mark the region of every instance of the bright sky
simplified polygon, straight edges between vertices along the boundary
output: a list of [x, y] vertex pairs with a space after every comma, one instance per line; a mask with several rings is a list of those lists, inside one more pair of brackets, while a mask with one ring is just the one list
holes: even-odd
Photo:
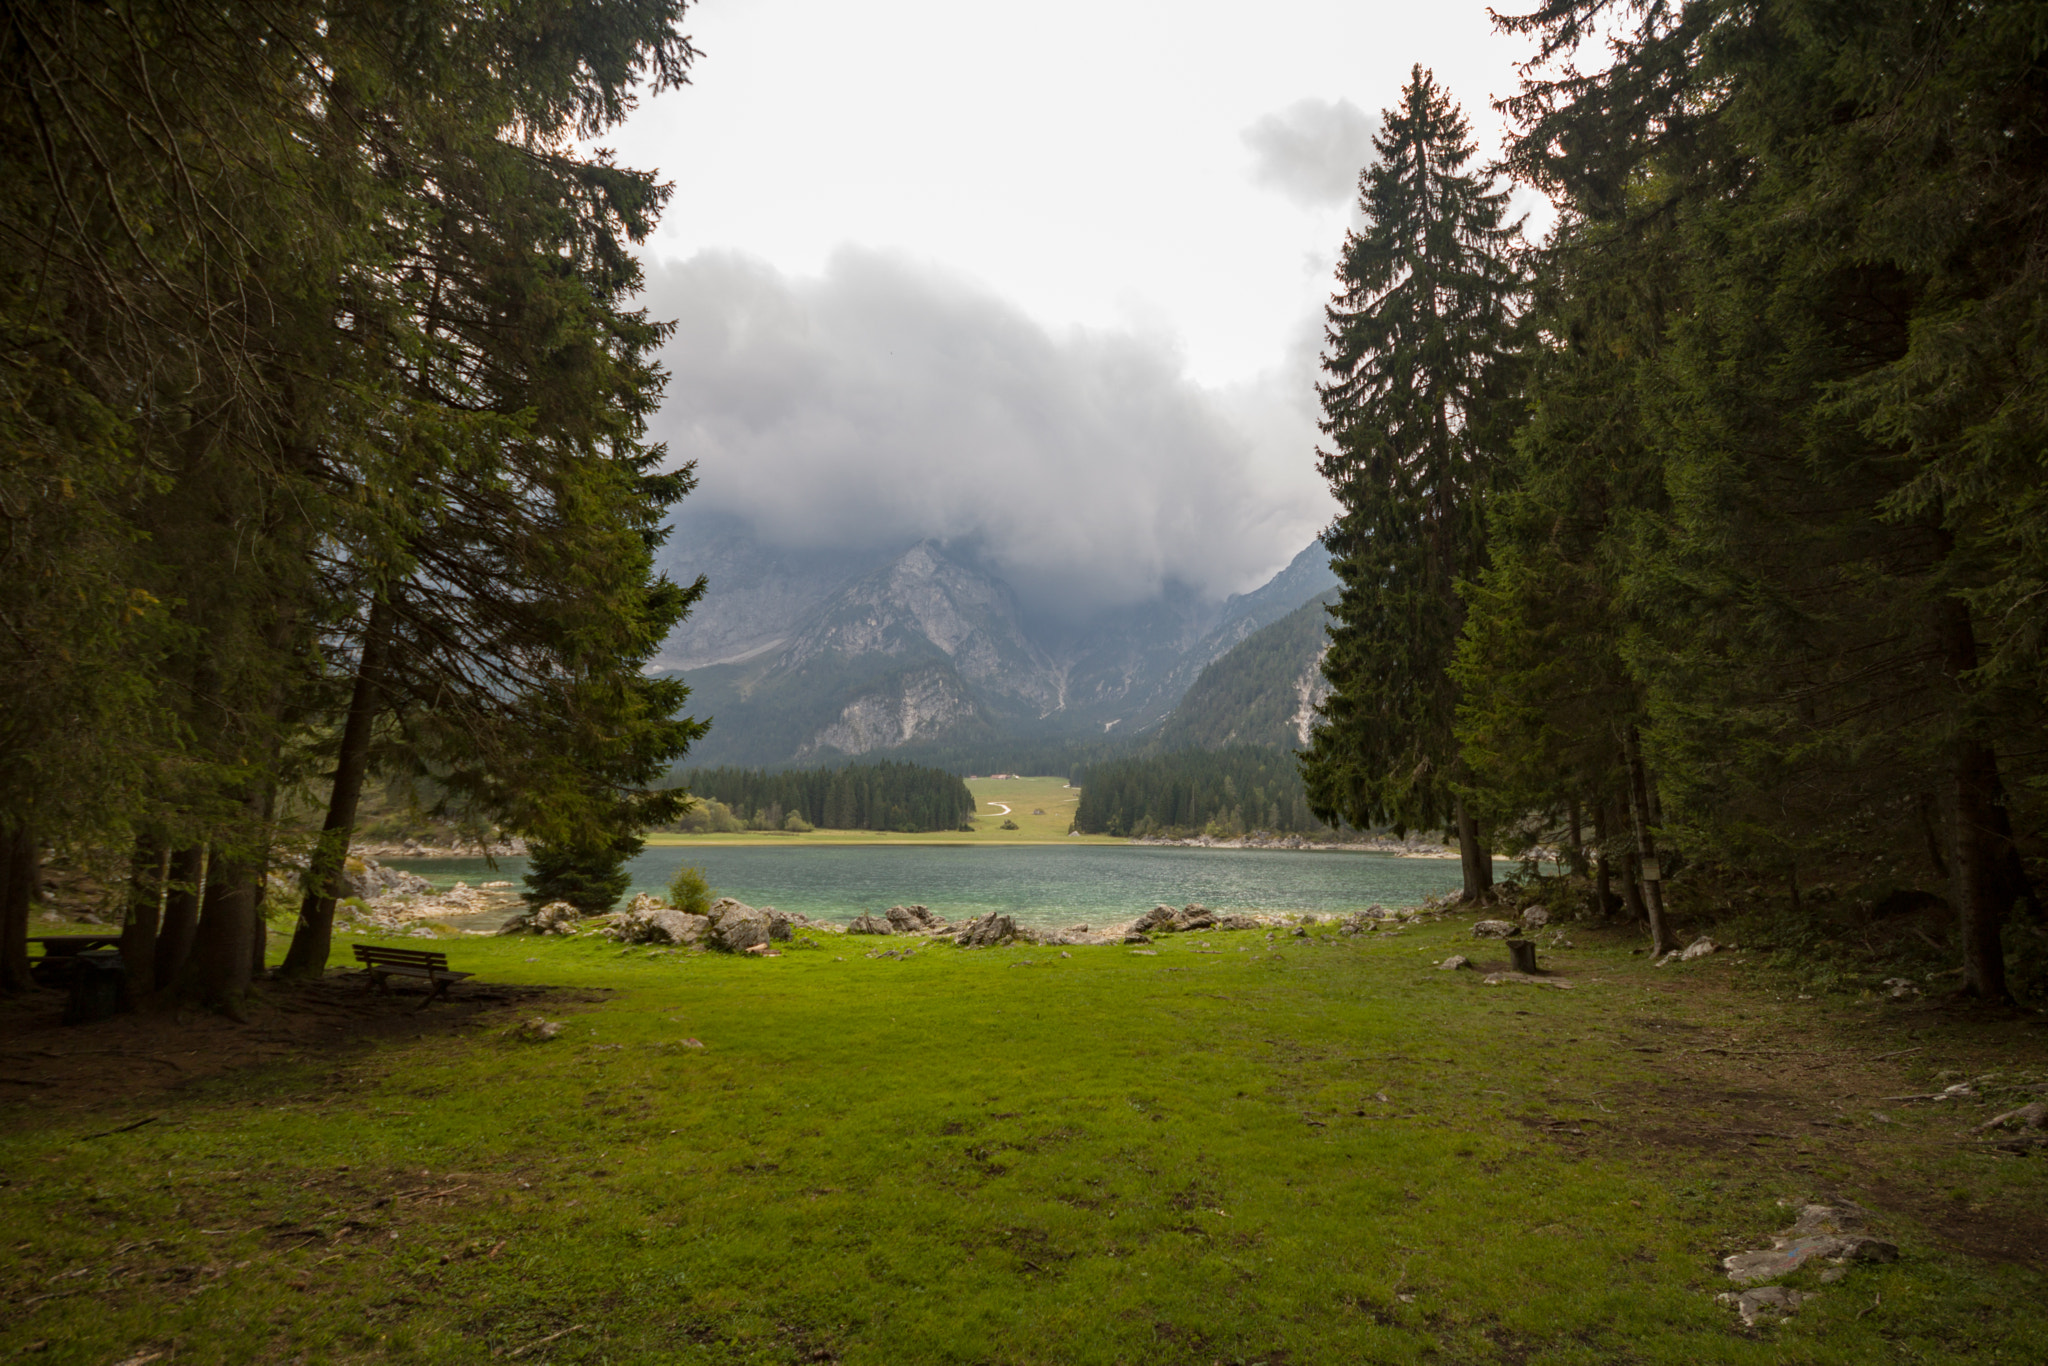
[[[1419, 61], [1461, 102], [1489, 158], [1501, 131], [1489, 100], [1513, 91], [1524, 42], [1494, 35], [1483, 4], [1298, 0], [1232, 6], [1209, 0], [1044, 0], [1031, 6], [950, 0], [702, 0], [685, 25], [704, 53], [690, 87], [649, 102], [607, 140], [625, 165], [655, 168], [677, 188], [649, 257], [684, 273], [649, 290], [655, 307], [708, 308], [688, 273], [713, 259], [737, 258], [775, 284], [777, 308], [802, 314], [840, 286], [849, 260], [886, 263], [904, 279], [978, 300], [986, 315], [1037, 326], [1057, 351], [1085, 335], [1147, 348], [1178, 376], [1158, 400], [1213, 408], [1271, 506], [1243, 509], [1263, 547], [1228, 573], [1239, 579], [1283, 563], [1329, 515], [1313, 466], [1313, 355], [1369, 129]], [[773, 466], [788, 453], [750, 418], [746, 438], [687, 436], [697, 412], [671, 414], [672, 442], [700, 459], [710, 500], [752, 516], [769, 494], [737, 492], [746, 475], [720, 460]], [[717, 398], [682, 374], [675, 403], [715, 404]]]

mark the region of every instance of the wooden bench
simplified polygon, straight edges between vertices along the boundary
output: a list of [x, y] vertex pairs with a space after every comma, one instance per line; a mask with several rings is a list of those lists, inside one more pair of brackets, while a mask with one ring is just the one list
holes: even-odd
[[354, 957], [365, 967], [366, 987], [388, 992], [387, 978], [394, 976], [416, 978], [429, 982], [432, 988], [420, 1008], [445, 995], [452, 985], [474, 974], [449, 970], [445, 953], [431, 951], [364, 945], [354, 947]]

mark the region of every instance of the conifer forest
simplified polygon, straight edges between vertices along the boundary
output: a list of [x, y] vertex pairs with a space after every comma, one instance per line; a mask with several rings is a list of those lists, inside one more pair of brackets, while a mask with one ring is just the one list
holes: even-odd
[[686, 689], [641, 667], [701, 590], [651, 573], [666, 510], [693, 485], [644, 434], [663, 379], [653, 357], [667, 325], [634, 309], [635, 246], [654, 226], [669, 190], [588, 146], [645, 92], [685, 82], [693, 57], [676, 0], [470, 6], [136, 0], [132, 3], [9, 3], [0, 9], [0, 146], [7, 186], [0, 198], [0, 502], [7, 524], [0, 560], [0, 768], [0, 986], [28, 987], [25, 931], [45, 849], [93, 844], [133, 851], [122, 955], [132, 1004], [158, 995], [232, 1004], [258, 967], [280, 795], [310, 774], [332, 783], [284, 972], [315, 977], [326, 965], [338, 882], [366, 773], [428, 778], [450, 812], [584, 863], [613, 864], [683, 799], [653, 787], [701, 728], [683, 713]]
[[[1541, 839], [1647, 920], [1658, 953], [1673, 947], [1660, 885], [1686, 868], [1776, 890], [1797, 910], [1801, 882], [1842, 879], [1945, 900], [1954, 919], [1966, 994], [2006, 998], [2010, 963], [2042, 984], [2044, 920], [2037, 890], [2048, 827], [2043, 499], [2048, 492], [2048, 355], [2040, 322], [2048, 302], [2048, 31], [2035, 4], [1553, 2], [1495, 22], [1529, 43], [1505, 166], [1481, 167], [1458, 104], [1420, 67], [1383, 120], [1328, 316], [1321, 465], [1343, 507], [1326, 538], [1344, 585], [1324, 669], [1334, 687], [1302, 762], [1313, 805], [1325, 819], [1454, 829], [1462, 838], [1468, 896], [1486, 893], [1487, 850]], [[1535, 241], [1508, 214], [1510, 182], [1540, 190], [1556, 219]]]

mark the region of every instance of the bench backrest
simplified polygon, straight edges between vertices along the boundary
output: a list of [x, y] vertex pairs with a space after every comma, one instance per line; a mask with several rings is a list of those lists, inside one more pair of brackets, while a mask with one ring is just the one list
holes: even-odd
[[353, 951], [357, 960], [366, 964], [413, 967], [434, 970], [446, 970], [447, 960], [445, 953], [431, 951], [364, 945], [356, 945]]

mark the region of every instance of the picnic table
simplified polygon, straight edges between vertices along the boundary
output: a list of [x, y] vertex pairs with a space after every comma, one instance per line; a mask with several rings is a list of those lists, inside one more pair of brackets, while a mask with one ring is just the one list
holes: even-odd
[[31, 972], [38, 983], [59, 988], [68, 985], [77, 971], [81, 954], [119, 947], [120, 934], [30, 936], [27, 942], [32, 945], [42, 945], [42, 958], [31, 961]]

